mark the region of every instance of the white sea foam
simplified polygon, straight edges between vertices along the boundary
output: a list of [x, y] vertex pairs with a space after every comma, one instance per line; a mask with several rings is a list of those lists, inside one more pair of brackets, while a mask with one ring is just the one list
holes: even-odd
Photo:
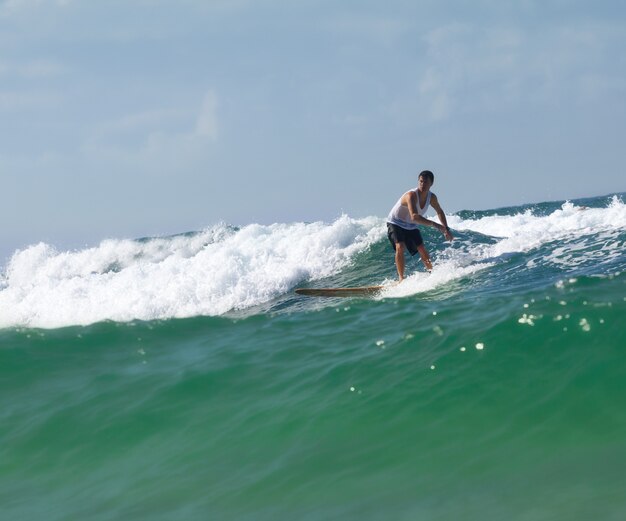
[[[246, 309], [272, 300], [304, 282], [320, 279], [338, 273], [350, 263], [356, 254], [385, 238], [384, 220], [376, 217], [355, 219], [343, 216], [332, 223], [250, 225], [237, 230], [221, 224], [196, 234], [145, 240], [107, 240], [95, 247], [77, 251], [63, 252], [43, 243], [31, 246], [14, 254], [0, 280], [0, 326], [53, 327], [88, 324], [104, 320], [127, 321], [135, 319], [146, 320], [203, 315], [220, 315], [232, 310]], [[462, 219], [454, 214], [447, 218], [454, 230], [476, 232], [496, 238], [478, 245], [474, 239], [462, 239], [437, 251], [437, 261], [433, 273], [415, 272], [400, 285], [385, 290], [382, 297], [400, 297], [432, 290], [491, 266], [496, 257], [513, 252], [525, 252], [552, 241], [558, 241], [545, 261], [572, 265], [580, 260], [577, 249], [586, 248], [585, 241], [593, 239], [599, 263], [623, 254], [623, 245], [616, 238], [626, 227], [626, 206], [615, 196], [608, 207], [587, 209], [567, 203], [547, 216], [538, 216], [529, 211], [512, 216], [493, 215], [475, 219]], [[390, 252], [388, 260], [392, 271], [393, 257]]]
[[138, 241], [128, 240], [106, 240], [96, 247], [74, 252], [59, 252], [49, 245], [41, 243], [15, 253], [8, 265], [0, 295], [0, 326], [57, 327], [68, 325], [82, 325], [104, 320], [127, 321], [135, 319], [145, 320], [202, 315], [220, 315], [230, 310], [243, 309], [269, 301], [304, 281], [326, 277], [338, 272], [350, 262], [354, 255], [383, 237], [380, 218], [368, 218], [357, 220], [343, 216], [332, 223], [250, 225], [236, 231], [222, 224], [196, 235]]
[[513, 216], [492, 215], [475, 220], [464, 220], [456, 216], [449, 216], [448, 221], [450, 226], [455, 229], [473, 231], [501, 239], [496, 245], [483, 249], [479, 254], [484, 255], [495, 256], [511, 252], [525, 252], [549, 242], [573, 236], [581, 236], [595, 233], [620, 230], [626, 228], [626, 206], [617, 196], [613, 196], [612, 200], [607, 208], [588, 208], [580, 206], [576, 206], [570, 202], [564, 203], [561, 208], [546, 216], [536, 216], [529, 210]]
[[485, 262], [479, 264], [463, 265], [459, 261], [445, 260], [436, 264], [430, 274], [426, 272], [419, 271], [412, 274], [405, 278], [402, 283], [396, 285], [389, 283], [387, 288], [380, 294], [379, 298], [389, 298], [404, 297], [419, 293], [426, 293], [440, 287], [444, 286], [452, 281], [466, 277], [476, 272], [488, 268], [494, 264]]

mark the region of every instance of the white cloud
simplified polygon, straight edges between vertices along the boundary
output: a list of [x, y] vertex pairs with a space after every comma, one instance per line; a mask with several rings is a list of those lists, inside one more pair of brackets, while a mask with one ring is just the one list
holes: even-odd
[[453, 115], [452, 109], [470, 111], [478, 107], [488, 110], [511, 102], [520, 92], [516, 85], [523, 80], [528, 66], [528, 50], [525, 46], [524, 35], [518, 31], [505, 28], [484, 29], [464, 24], [454, 24], [438, 28], [426, 34], [424, 39], [428, 44], [426, 56], [428, 65], [419, 81], [419, 92], [427, 106], [434, 107], [431, 113], [435, 119], [444, 119]]
[[132, 153], [132, 150], [149, 150], [153, 152], [160, 148], [176, 143], [177, 148], [182, 142], [189, 146], [216, 140], [218, 135], [218, 125], [217, 110], [218, 104], [216, 91], [210, 90], [205, 93], [198, 109], [194, 110], [188, 107], [156, 108], [128, 114], [106, 121], [101, 121], [94, 126], [86, 143], [87, 147], [125, 150], [125, 153]]
[[72, 0], [5, 0], [0, 6], [0, 16], [6, 17], [36, 8], [45, 7], [65, 7], [72, 3]]
[[215, 143], [218, 136], [218, 120], [217, 116], [218, 98], [215, 90], [207, 90], [195, 112], [188, 107], [154, 109], [127, 115], [94, 127], [83, 144], [79, 147], [84, 163], [111, 172], [126, 173], [133, 176], [145, 176], [152, 179], [168, 179], [175, 175], [182, 175], [186, 172], [193, 172], [205, 165], [215, 151], [215, 147], [207, 145]]
[[128, 114], [114, 120], [106, 122], [100, 125], [97, 132], [102, 138], [109, 138], [119, 134], [127, 135], [131, 133], [145, 134], [158, 131], [165, 132], [174, 127], [180, 127], [189, 117], [189, 112], [181, 109], [154, 109], [136, 113]]
[[411, 25], [407, 20], [403, 19], [362, 14], [358, 15], [353, 14], [349, 16], [338, 17], [330, 21], [323, 24], [324, 28], [340, 36], [346, 36], [360, 38], [364, 37], [368, 40], [373, 40], [386, 46], [390, 46], [394, 44], [398, 38], [405, 34], [411, 29]]
[[623, 78], [623, 68], [611, 55], [609, 50], [618, 48], [623, 38], [622, 24], [613, 22], [593, 23], [582, 21], [565, 23], [561, 26], [533, 30], [510, 26], [487, 26], [465, 23], [455, 23], [434, 28], [422, 37], [426, 47], [425, 52], [415, 63], [414, 83], [396, 95], [395, 99], [388, 104], [387, 111], [399, 124], [414, 121], [427, 122], [444, 121], [461, 114], [516, 111], [523, 107], [559, 110], [566, 103], [573, 104], [592, 103], [610, 95], [618, 96], [626, 91], [626, 82]]
[[441, 121], [447, 119], [452, 112], [453, 106], [453, 101], [447, 93], [445, 88], [445, 84], [438, 72], [431, 68], [427, 70], [423, 77], [420, 81], [418, 87], [420, 98], [422, 101], [422, 113], [426, 113], [431, 121]]
[[218, 131], [218, 125], [217, 112], [218, 102], [216, 93], [212, 90], [209, 90], [205, 95], [202, 104], [201, 109], [196, 122], [196, 134], [200, 136], [205, 137], [213, 141], [217, 139]]
[[41, 59], [20, 63], [0, 62], [0, 76], [11, 76], [16, 78], [29, 79], [40, 79], [55, 76], [67, 72], [67, 66], [58, 61], [50, 60]]
[[29, 78], [41, 78], [54, 76], [65, 72], [68, 68], [59, 62], [50, 60], [36, 60], [16, 67], [17, 72], [24, 77]]
[[55, 93], [34, 91], [32, 92], [6, 90], [0, 92], [0, 111], [5, 112], [10, 112], [26, 110], [37, 110], [54, 108], [60, 104], [63, 99]]

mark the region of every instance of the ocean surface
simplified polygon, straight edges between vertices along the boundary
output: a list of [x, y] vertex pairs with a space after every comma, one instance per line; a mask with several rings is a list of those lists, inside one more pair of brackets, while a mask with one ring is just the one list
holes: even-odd
[[415, 258], [407, 262], [408, 279], [372, 298], [325, 299], [297, 296], [294, 288], [391, 284], [396, 274], [383, 218], [342, 216], [329, 223], [253, 224], [238, 228], [221, 223], [201, 231], [166, 237], [106, 241], [80, 251], [61, 251], [43, 242], [16, 252], [0, 270], [0, 520], [8, 520], [470, 520], [626, 520], [626, 208], [621, 193], [581, 200], [551, 202], [485, 211], [462, 211], [448, 217], [456, 239], [448, 243], [433, 228], [422, 231], [436, 267], [429, 275]]

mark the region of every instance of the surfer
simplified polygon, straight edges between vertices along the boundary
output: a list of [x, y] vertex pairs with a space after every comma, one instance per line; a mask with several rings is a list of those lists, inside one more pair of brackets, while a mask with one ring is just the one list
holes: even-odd
[[[406, 249], [412, 256], [419, 252], [421, 258], [426, 268], [430, 273], [432, 265], [428, 252], [425, 247], [417, 224], [434, 227], [443, 233], [447, 240], [453, 240], [444, 212], [439, 203], [436, 195], [429, 190], [434, 182], [434, 174], [428, 170], [423, 170], [418, 177], [418, 185], [416, 189], [410, 190], [403, 194], [391, 210], [387, 219], [388, 237], [395, 252], [395, 261], [400, 283], [403, 279], [405, 267], [404, 253]], [[434, 208], [441, 223], [437, 223], [424, 217], [430, 205]]]

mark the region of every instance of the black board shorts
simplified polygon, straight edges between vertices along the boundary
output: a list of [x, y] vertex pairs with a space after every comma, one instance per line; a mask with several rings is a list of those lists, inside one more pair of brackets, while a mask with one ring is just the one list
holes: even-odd
[[423, 245], [423, 240], [420, 232], [418, 229], [408, 230], [391, 223], [387, 223], [388, 235], [391, 245], [394, 251], [396, 250], [396, 243], [404, 243], [411, 256], [416, 254], [419, 246]]

